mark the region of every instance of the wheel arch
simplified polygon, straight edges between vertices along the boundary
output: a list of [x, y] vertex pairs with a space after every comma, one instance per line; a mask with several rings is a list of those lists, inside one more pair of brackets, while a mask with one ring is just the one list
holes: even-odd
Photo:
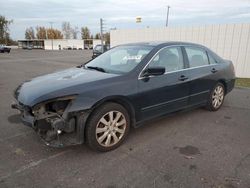
[[227, 84], [225, 80], [224, 79], [220, 79], [219, 81], [218, 79], [218, 83], [219, 83], [223, 84], [225, 91], [226, 94], [227, 92]]
[[97, 110], [99, 107], [105, 103], [111, 102], [119, 104], [124, 107], [127, 111], [130, 117], [130, 121], [132, 126], [134, 127], [135, 125], [136, 119], [136, 115], [134, 105], [133, 107], [132, 103], [127, 97], [123, 96], [110, 96], [105, 98], [101, 100], [100, 100], [94, 104], [91, 108], [90, 114], [87, 120], [87, 122], [93, 111]]

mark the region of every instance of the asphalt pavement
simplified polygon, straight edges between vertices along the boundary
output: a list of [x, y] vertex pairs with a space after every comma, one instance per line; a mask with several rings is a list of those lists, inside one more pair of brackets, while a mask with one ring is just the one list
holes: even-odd
[[211, 187], [218, 188], [235, 188], [239, 187], [246, 188], [250, 187], [250, 89], [236, 88], [226, 97], [224, 104], [218, 112], [209, 112], [202, 108], [180, 113], [150, 122], [137, 129], [132, 129], [126, 142], [116, 150], [105, 153], [93, 152], [84, 145], [68, 147], [60, 149], [51, 148], [45, 145], [32, 129], [23, 125], [17, 112], [9, 107], [13, 99], [12, 92], [22, 82], [36, 76], [64, 69], [84, 63], [91, 58], [91, 51], [84, 50], [74, 51], [13, 50], [10, 54], [0, 54], [0, 159], [0, 188], [29, 187], [80, 187], [102, 187], [106, 188], [129, 187], [148, 188], [146, 187], [195, 188]]

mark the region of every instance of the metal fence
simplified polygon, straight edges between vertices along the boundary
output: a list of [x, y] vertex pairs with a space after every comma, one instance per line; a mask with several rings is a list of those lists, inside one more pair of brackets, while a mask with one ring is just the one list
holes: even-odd
[[250, 23], [246, 23], [242, 24], [221, 24], [201, 26], [183, 27], [154, 28], [133, 29], [113, 30], [111, 32], [111, 47], [121, 44], [129, 43], [134, 42], [157, 41], [182, 41], [198, 43], [207, 46], [223, 58], [232, 60], [235, 66], [236, 74], [237, 77], [243, 77], [250, 78]]

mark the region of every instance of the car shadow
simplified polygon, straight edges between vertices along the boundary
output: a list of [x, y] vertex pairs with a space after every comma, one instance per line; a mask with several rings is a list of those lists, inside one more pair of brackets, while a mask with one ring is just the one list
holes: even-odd
[[16, 124], [21, 123], [21, 119], [19, 114], [14, 114], [16, 115], [12, 115], [8, 117], [8, 122]]

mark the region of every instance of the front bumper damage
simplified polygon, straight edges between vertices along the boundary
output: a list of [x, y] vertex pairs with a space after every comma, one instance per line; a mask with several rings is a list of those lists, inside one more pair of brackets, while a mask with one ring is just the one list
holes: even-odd
[[12, 103], [11, 107], [19, 111], [21, 115], [21, 119], [24, 124], [34, 129], [37, 133], [42, 139], [46, 145], [53, 147], [63, 147], [71, 145], [76, 145], [84, 143], [84, 130], [86, 122], [89, 112], [87, 111], [72, 112], [68, 112], [71, 102], [67, 106], [63, 113], [61, 114], [44, 110], [40, 111], [35, 111], [30, 107], [24, 105], [17, 101]]

